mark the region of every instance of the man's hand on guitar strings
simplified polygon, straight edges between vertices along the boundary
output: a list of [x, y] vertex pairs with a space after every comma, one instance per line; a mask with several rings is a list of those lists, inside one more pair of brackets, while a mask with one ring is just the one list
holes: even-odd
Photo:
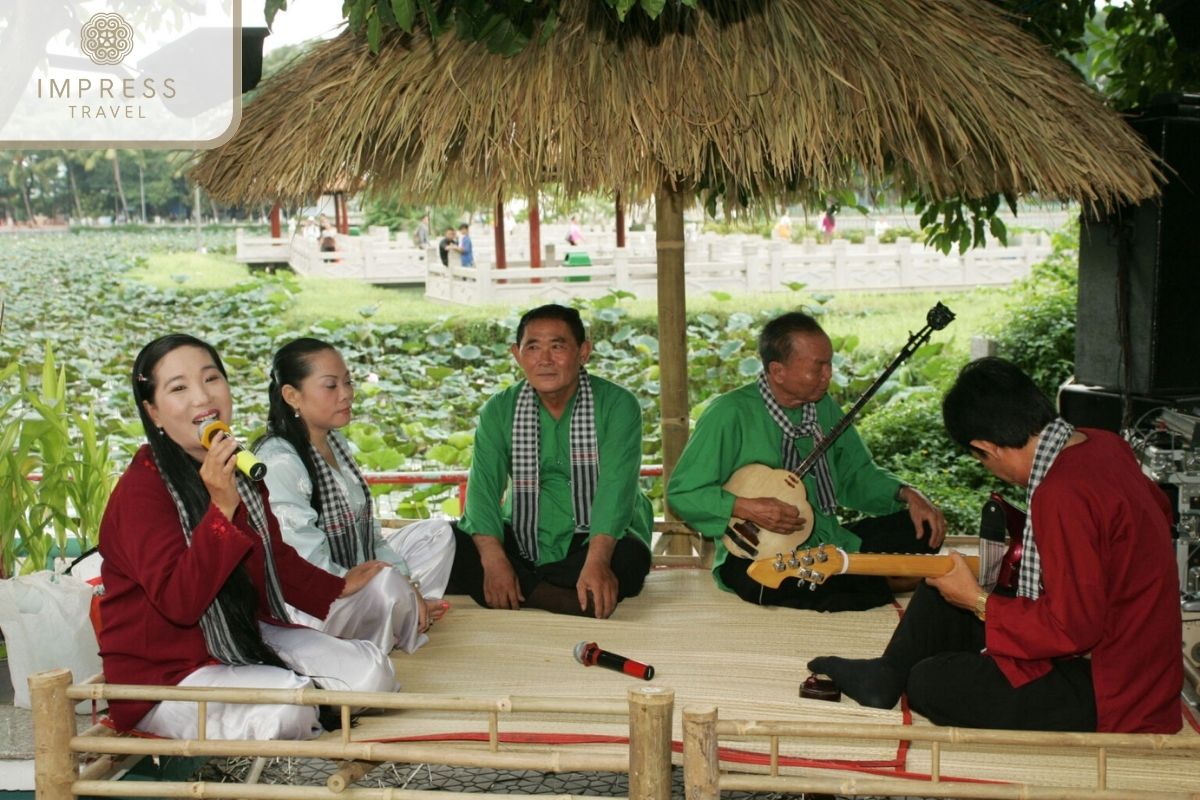
[[947, 531], [947, 524], [943, 513], [922, 493], [913, 486], [903, 486], [899, 496], [908, 504], [910, 515], [916, 530], [917, 539], [923, 538], [927, 530], [929, 531], [929, 546], [935, 549], [940, 547], [945, 538]]
[[803, 530], [807, 521], [801, 516], [798, 508], [772, 497], [752, 498], [738, 497], [734, 505], [733, 516], [750, 521], [769, 531], [784, 534], [796, 533]]

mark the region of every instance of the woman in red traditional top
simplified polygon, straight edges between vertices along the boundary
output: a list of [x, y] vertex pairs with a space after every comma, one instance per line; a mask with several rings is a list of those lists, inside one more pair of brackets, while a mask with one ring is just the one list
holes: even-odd
[[[149, 442], [140, 448], [112, 494], [102, 522], [100, 547], [105, 594], [101, 602], [101, 653], [108, 683], [291, 689], [314, 687], [360, 691], [398, 691], [390, 660], [371, 642], [343, 640], [287, 622], [286, 602], [322, 618], [334, 600], [358, 592], [385, 563], [367, 562], [340, 578], [311, 565], [282, 540], [264, 488], [237, 471], [235, 439], [221, 434], [206, 451], [197, 432], [215, 419], [229, 425], [233, 406], [223, 364], [213, 347], [189, 335], [173, 334], [152, 341], [139, 353], [133, 368], [133, 392]], [[314, 706], [207, 704], [207, 736], [216, 739], [303, 739], [318, 736], [327, 717]], [[138, 729], [172, 739], [197, 737], [196, 703], [112, 701], [111, 714], [118, 730]]]

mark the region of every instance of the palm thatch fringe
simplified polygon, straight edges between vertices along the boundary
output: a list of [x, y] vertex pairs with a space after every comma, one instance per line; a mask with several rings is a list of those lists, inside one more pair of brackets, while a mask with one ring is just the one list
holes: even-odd
[[203, 156], [191, 176], [224, 202], [303, 201], [350, 174], [365, 177], [373, 192], [416, 201], [495, 203], [496, 198], [528, 194], [546, 182], [559, 182], [567, 194], [618, 189], [632, 201], [651, 196], [664, 180], [716, 191], [729, 203], [811, 198], [849, 186], [891, 184], [903, 190], [921, 189], [936, 197], [978, 197], [993, 192], [1078, 200], [1103, 207], [1154, 195], [1158, 175], [1150, 154], [1130, 128], [1071, 69], [1003, 19], [992, 5], [971, 0], [723, 0], [692, 9], [672, 3], [656, 22], [643, 17], [618, 25], [606, 3], [572, 0], [549, 41], [505, 61], [480, 44], [421, 34], [386, 36], [378, 56], [349, 33], [323, 44], [261, 88], [231, 142]]

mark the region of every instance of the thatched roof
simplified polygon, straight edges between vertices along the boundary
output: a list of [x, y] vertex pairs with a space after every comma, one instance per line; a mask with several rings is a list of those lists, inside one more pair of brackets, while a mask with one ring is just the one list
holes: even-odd
[[262, 87], [231, 142], [204, 155], [191, 176], [222, 201], [304, 200], [346, 173], [368, 176], [373, 191], [423, 202], [463, 200], [487, 204], [556, 181], [570, 194], [617, 188], [634, 200], [652, 194], [664, 178], [692, 186], [719, 186], [728, 202], [777, 197], [802, 198], [863, 183], [890, 181], [902, 189], [921, 188], [938, 197], [977, 197], [993, 192], [1101, 202], [1142, 199], [1156, 192], [1151, 157], [1135, 135], [1071, 69], [1005, 20], [992, 5], [973, 0], [713, 0], [697, 11], [671, 3], [656, 22], [643, 18], [618, 24], [605, 3], [569, 0], [552, 38], [508, 60], [489, 53], [483, 44], [427, 35], [385, 35], [379, 55], [349, 33], [323, 44]]

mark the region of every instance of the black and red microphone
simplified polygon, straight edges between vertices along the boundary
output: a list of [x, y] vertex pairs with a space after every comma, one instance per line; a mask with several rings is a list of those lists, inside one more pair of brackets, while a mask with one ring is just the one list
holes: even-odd
[[574, 648], [574, 655], [576, 660], [585, 666], [601, 666], [641, 679], [649, 681], [654, 677], [654, 667], [601, 649], [595, 642], [581, 642]]

